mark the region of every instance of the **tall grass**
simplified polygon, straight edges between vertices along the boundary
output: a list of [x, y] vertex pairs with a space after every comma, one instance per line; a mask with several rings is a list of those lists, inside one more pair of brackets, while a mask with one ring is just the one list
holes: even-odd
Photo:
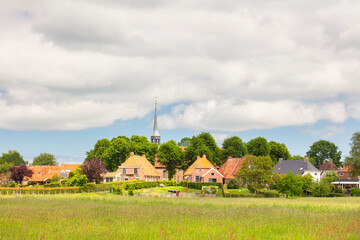
[[192, 198], [160, 198], [123, 197], [114, 195], [80, 194], [76, 195], [30, 195], [19, 198], [0, 197], [0, 239], [359, 239], [360, 233], [360, 198], [334, 198], [330, 199], [312, 198], [288, 199], [256, 199]]

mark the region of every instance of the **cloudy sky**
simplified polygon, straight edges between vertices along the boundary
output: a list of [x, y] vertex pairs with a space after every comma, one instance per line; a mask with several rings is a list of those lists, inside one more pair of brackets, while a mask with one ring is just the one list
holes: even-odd
[[205, 131], [213, 133], [220, 146], [223, 139], [228, 136], [238, 135], [245, 141], [258, 136], [285, 143], [293, 154], [304, 154], [315, 140], [323, 139], [332, 140], [347, 156], [352, 133], [359, 130], [360, 114], [360, 2], [356, 0], [279, 1], [251, 0], [247, 1], [183, 0], [179, 1], [163, 0], [107, 0], [45, 0], [0, 0], [0, 152], [16, 149], [28, 160], [42, 152], [54, 153], [60, 162], [82, 162], [86, 153], [98, 139], [134, 134], [151, 136], [154, 101], [156, 95], [159, 100], [159, 129], [163, 141], [172, 139], [176, 140]]

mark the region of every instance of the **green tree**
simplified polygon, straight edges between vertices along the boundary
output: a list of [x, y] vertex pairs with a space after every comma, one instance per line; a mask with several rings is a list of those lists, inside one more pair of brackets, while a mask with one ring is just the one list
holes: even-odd
[[245, 142], [244, 144], [241, 138], [237, 136], [232, 136], [234, 137], [226, 138], [224, 141], [222, 145], [223, 145], [222, 154], [222, 158], [226, 161], [229, 155], [235, 158], [239, 158], [242, 157], [247, 154], [247, 148]]
[[184, 139], [183, 137], [179, 143], [178, 141], [178, 146], [184, 147], [188, 147], [190, 144], [191, 140], [192, 139], [188, 137], [184, 137]]
[[273, 179], [273, 172], [272, 161], [269, 156], [261, 156], [257, 157], [257, 156], [248, 155], [244, 157], [247, 158], [242, 165], [242, 167], [237, 174], [237, 176], [240, 180], [243, 186], [247, 186], [250, 192], [254, 192], [257, 193], [267, 185], [272, 183]]
[[270, 147], [270, 156], [273, 162], [276, 163], [277, 163], [279, 158], [281, 158], [285, 160], [287, 160], [291, 158], [291, 156], [285, 144], [283, 143], [279, 143], [274, 141], [270, 141], [269, 143]]
[[304, 193], [309, 194], [307, 193], [311, 192], [312, 185], [314, 181], [313, 182], [313, 177], [309, 174], [305, 174], [307, 175], [303, 175], [301, 179], [302, 183], [302, 188]]
[[218, 166], [222, 165], [224, 161], [220, 159], [220, 150], [211, 134], [209, 133], [204, 132], [200, 134], [191, 138], [190, 144], [186, 149], [185, 154], [185, 158], [187, 162], [187, 165], [190, 165], [196, 160], [197, 156], [201, 156], [204, 154], [206, 155], [208, 160], [214, 164]]
[[10, 163], [5, 162], [2, 164], [0, 164], [0, 174], [4, 174], [8, 172], [9, 172], [10, 168], [11, 168], [15, 165], [14, 164], [10, 162]]
[[77, 169], [69, 174], [69, 179], [66, 183], [67, 186], [78, 186], [80, 187], [85, 185], [88, 181], [87, 177], [86, 176], [82, 171], [81, 168], [77, 168]]
[[351, 146], [350, 154], [349, 155], [351, 156], [346, 157], [345, 162], [345, 166], [349, 166], [349, 175], [354, 178], [360, 175], [360, 132], [355, 132], [352, 137], [351, 140], [350, 146]]
[[325, 177], [321, 180], [327, 183], [331, 184], [331, 183], [339, 180], [339, 177], [336, 171], [333, 171], [326, 173]]
[[57, 166], [58, 164], [54, 155], [53, 154], [45, 153], [41, 153], [41, 154], [33, 159], [33, 165], [48, 165]]
[[256, 137], [258, 138], [251, 139], [247, 144], [247, 149], [249, 153], [255, 156], [269, 156], [270, 152], [270, 146], [266, 139], [262, 137]]
[[311, 145], [309, 150], [307, 153], [307, 155], [315, 159], [315, 163], [314, 166], [318, 168], [322, 165], [323, 160], [326, 160], [333, 159], [333, 163], [337, 166], [341, 166], [342, 165], [340, 161], [341, 159], [341, 151], [338, 151], [338, 147], [333, 143], [326, 140], [320, 140], [316, 142], [315, 142]]
[[0, 158], [0, 164], [7, 163], [11, 163], [16, 166], [26, 165], [27, 163], [20, 154], [17, 150], [9, 150], [8, 153], [2, 153], [2, 156]]
[[300, 155], [292, 155], [290, 159], [288, 160], [300, 160], [304, 159], [304, 157]]
[[121, 136], [114, 138], [110, 141], [108, 139], [104, 139], [98, 140], [93, 149], [87, 152], [86, 160], [88, 161], [94, 158], [98, 158], [105, 164], [107, 171], [114, 171], [130, 156], [130, 152], [134, 152], [134, 154], [139, 155], [145, 154], [148, 160], [152, 163], [154, 162], [155, 155], [158, 151], [158, 145], [149, 141], [145, 136], [140, 136], [134, 135], [130, 138], [123, 136]]
[[311, 189], [312, 195], [312, 196], [317, 197], [328, 197], [330, 194], [332, 190], [331, 185], [323, 181], [320, 182], [316, 183], [315, 182], [312, 186], [312, 191]]
[[173, 177], [176, 173], [176, 169], [178, 166], [182, 166], [183, 162], [183, 153], [182, 151], [176, 143], [176, 142], [172, 140], [165, 143], [160, 146], [159, 151], [158, 158], [159, 156], [159, 161], [166, 166], [166, 171], [167, 169], [169, 179], [172, 179]]
[[303, 192], [303, 184], [302, 177], [299, 175], [294, 175], [291, 171], [281, 178], [280, 179], [277, 185], [277, 190], [278, 188], [279, 192], [285, 194], [287, 197], [298, 196]]

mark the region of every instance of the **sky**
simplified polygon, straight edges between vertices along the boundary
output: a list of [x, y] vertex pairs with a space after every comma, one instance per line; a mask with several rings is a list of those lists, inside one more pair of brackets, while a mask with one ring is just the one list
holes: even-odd
[[212, 133], [220, 147], [225, 137], [238, 136], [246, 141], [259, 136], [286, 144], [291, 154], [305, 155], [312, 143], [323, 138], [335, 143], [343, 153], [343, 157], [348, 155], [351, 136], [360, 127], [360, 1], [317, 0], [313, 1], [217, 0], [146, 0], [106, 0], [31, 0], [0, 0], [0, 152], [17, 149], [28, 162], [41, 153], [46, 152], [54, 154], [60, 163], [81, 163], [98, 139], [120, 136], [143, 135], [151, 138], [155, 96], [158, 97], [158, 125], [162, 142], [194, 136], [204, 131]]

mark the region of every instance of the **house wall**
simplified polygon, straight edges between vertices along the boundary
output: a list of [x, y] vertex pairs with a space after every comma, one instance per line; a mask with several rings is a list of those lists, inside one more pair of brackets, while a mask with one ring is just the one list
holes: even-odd
[[218, 180], [215, 182], [219, 182], [222, 183], [223, 182], [223, 178], [218, 172], [213, 169], [203, 177], [203, 182], [209, 182], [209, 179], [214, 178]]
[[303, 175], [301, 176], [307, 175], [305, 174], [309, 174], [314, 178], [312, 179], [316, 182], [319, 182], [321, 177], [321, 172], [319, 171], [304, 171]]
[[115, 181], [117, 181], [117, 177], [120, 177], [122, 182], [123, 181], [125, 180], [125, 177], [128, 177], [128, 180], [133, 180], [138, 179], [135, 177], [138, 177], [139, 180], [152, 181], [157, 181], [161, 179], [157, 176], [151, 176], [145, 175], [141, 169], [139, 167], [136, 175], [134, 172], [135, 167], [125, 167], [126, 171], [126, 174], [123, 174], [123, 169], [125, 168], [119, 167], [119, 173], [116, 178]]

